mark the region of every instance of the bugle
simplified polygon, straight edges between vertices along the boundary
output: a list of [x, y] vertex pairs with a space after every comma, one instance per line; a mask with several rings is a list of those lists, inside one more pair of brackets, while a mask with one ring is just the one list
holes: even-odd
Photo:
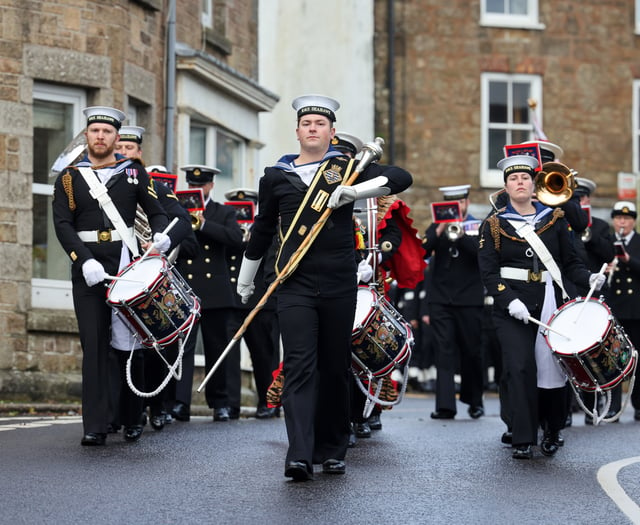
[[565, 203], [572, 197], [573, 193], [577, 186], [575, 179], [575, 172], [562, 163], [556, 162], [547, 162], [542, 165], [541, 171], [535, 176], [535, 191], [537, 200], [543, 204], [552, 207], [559, 206]]

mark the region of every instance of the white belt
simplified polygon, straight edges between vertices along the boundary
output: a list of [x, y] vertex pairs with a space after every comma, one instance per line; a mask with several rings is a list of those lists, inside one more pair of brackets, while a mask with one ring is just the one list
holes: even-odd
[[[101, 230], [81, 231], [76, 232], [80, 239], [84, 242], [92, 242], [96, 243], [105, 242], [111, 242], [122, 241], [122, 238], [118, 231], [110, 229]], [[134, 228], [132, 227], [127, 229], [130, 235], [134, 235]]]
[[500, 267], [500, 276], [505, 279], [517, 280], [529, 282], [545, 282], [547, 277], [548, 271], [534, 272], [530, 270], [512, 267]]

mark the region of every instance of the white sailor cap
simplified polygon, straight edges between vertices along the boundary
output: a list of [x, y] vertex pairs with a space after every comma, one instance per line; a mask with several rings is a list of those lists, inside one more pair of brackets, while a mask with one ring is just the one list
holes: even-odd
[[538, 166], [538, 161], [535, 157], [527, 155], [514, 155], [501, 159], [497, 164], [498, 169], [503, 170], [503, 177], [505, 181], [509, 174], [516, 172], [522, 172], [529, 173], [533, 178], [535, 175], [535, 170]]
[[531, 145], [536, 144], [539, 146], [542, 163], [558, 161], [561, 159], [564, 154], [563, 149], [558, 145], [548, 141], [542, 140], [534, 140], [530, 141], [524, 142], [520, 145]]
[[351, 153], [354, 156], [359, 153], [363, 146], [363, 142], [357, 137], [351, 134], [345, 132], [339, 131], [341, 132], [336, 132], [334, 137], [331, 142], [332, 147], [338, 151]]
[[323, 95], [313, 94], [303, 95], [296, 98], [292, 101], [292, 107], [297, 113], [297, 117], [298, 119], [304, 115], [309, 114], [317, 114], [326, 116], [330, 121], [335, 122], [336, 120], [335, 112], [340, 108], [340, 103], [334, 99]]
[[218, 168], [201, 165], [189, 165], [179, 168], [186, 172], [186, 180], [188, 184], [197, 185], [202, 185], [213, 181], [214, 176], [220, 172]]
[[224, 193], [226, 201], [251, 201], [257, 204], [258, 197], [258, 193], [256, 190], [249, 188], [235, 188]]
[[468, 185], [460, 185], [454, 186], [440, 187], [439, 189], [443, 194], [445, 200], [458, 200], [467, 199], [471, 185], [467, 184]]
[[574, 192], [577, 196], [581, 196], [585, 195], [590, 196], [596, 190], [597, 186], [595, 182], [589, 179], [581, 177], [576, 177], [575, 179], [577, 187]]
[[637, 213], [635, 204], [629, 201], [619, 201], [615, 203], [611, 213], [612, 218], [616, 216], [623, 215], [628, 215], [635, 219], [637, 217]]
[[112, 125], [118, 130], [119, 130], [123, 122], [126, 118], [126, 114], [118, 109], [104, 106], [94, 106], [83, 109], [83, 113], [87, 118], [87, 126], [93, 123], [104, 123]]
[[138, 126], [130, 126], [126, 125], [121, 127], [119, 133], [120, 137], [120, 141], [124, 141], [135, 142], [138, 144], [142, 144], [143, 133], [145, 132], [145, 128]]

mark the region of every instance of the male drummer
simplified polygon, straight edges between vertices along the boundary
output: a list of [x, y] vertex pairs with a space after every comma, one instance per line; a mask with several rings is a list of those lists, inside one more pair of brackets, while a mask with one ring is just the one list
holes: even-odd
[[[611, 264], [608, 268], [614, 272], [609, 287], [605, 294], [606, 300], [612, 311], [636, 349], [640, 348], [640, 308], [638, 308], [638, 297], [640, 293], [640, 238], [635, 231], [637, 212], [635, 204], [628, 201], [620, 201], [615, 203], [611, 213], [612, 223], [616, 241], [616, 264]], [[610, 418], [621, 411], [621, 385], [612, 390], [612, 400], [609, 414]], [[640, 422], [640, 389], [636, 386], [631, 395], [631, 402], [635, 411], [634, 419]]]
[[148, 218], [156, 248], [164, 252], [170, 247], [171, 239], [161, 231], [168, 225], [168, 218], [158, 201], [156, 193], [147, 173], [140, 163], [117, 154], [114, 147], [119, 137], [118, 132], [125, 117], [123, 112], [114, 108], [98, 106], [85, 108], [87, 155], [74, 166], [67, 167], [56, 179], [52, 206], [56, 235], [72, 262], [73, 299], [83, 353], [82, 372], [82, 412], [84, 432], [81, 442], [84, 446], [105, 445], [109, 419], [107, 362], [111, 337], [125, 336], [130, 332], [124, 325], [112, 320], [113, 312], [106, 303], [104, 282], [129, 263], [139, 250], [133, 232], [137, 204], [141, 205]]

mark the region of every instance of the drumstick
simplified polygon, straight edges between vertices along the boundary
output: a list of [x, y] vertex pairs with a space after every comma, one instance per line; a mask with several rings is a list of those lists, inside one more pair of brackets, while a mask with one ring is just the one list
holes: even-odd
[[565, 338], [566, 339], [571, 340], [571, 338], [564, 334], [552, 328], [548, 325], [530, 316], [529, 315], [528, 320], [558, 335]]
[[[175, 225], [178, 221], [178, 217], [174, 217], [174, 218], [165, 229], [162, 233], [167, 234]], [[151, 244], [151, 245], [138, 261], [138, 262], [142, 262], [150, 253], [155, 247], [154, 243]]]
[[[595, 290], [596, 282], [598, 280], [594, 280], [594, 281], [577, 315], [573, 322], [575, 324], [576, 324], [582, 313], [587, 303], [590, 299], [592, 295]], [[609, 263], [604, 263], [597, 275], [603, 275]]]
[[118, 280], [129, 282], [139, 283], [141, 284], [145, 283], [145, 281], [135, 280], [136, 279], [131, 279], [124, 277], [123, 277], [108, 275], [109, 274], [105, 275], [105, 279]]

